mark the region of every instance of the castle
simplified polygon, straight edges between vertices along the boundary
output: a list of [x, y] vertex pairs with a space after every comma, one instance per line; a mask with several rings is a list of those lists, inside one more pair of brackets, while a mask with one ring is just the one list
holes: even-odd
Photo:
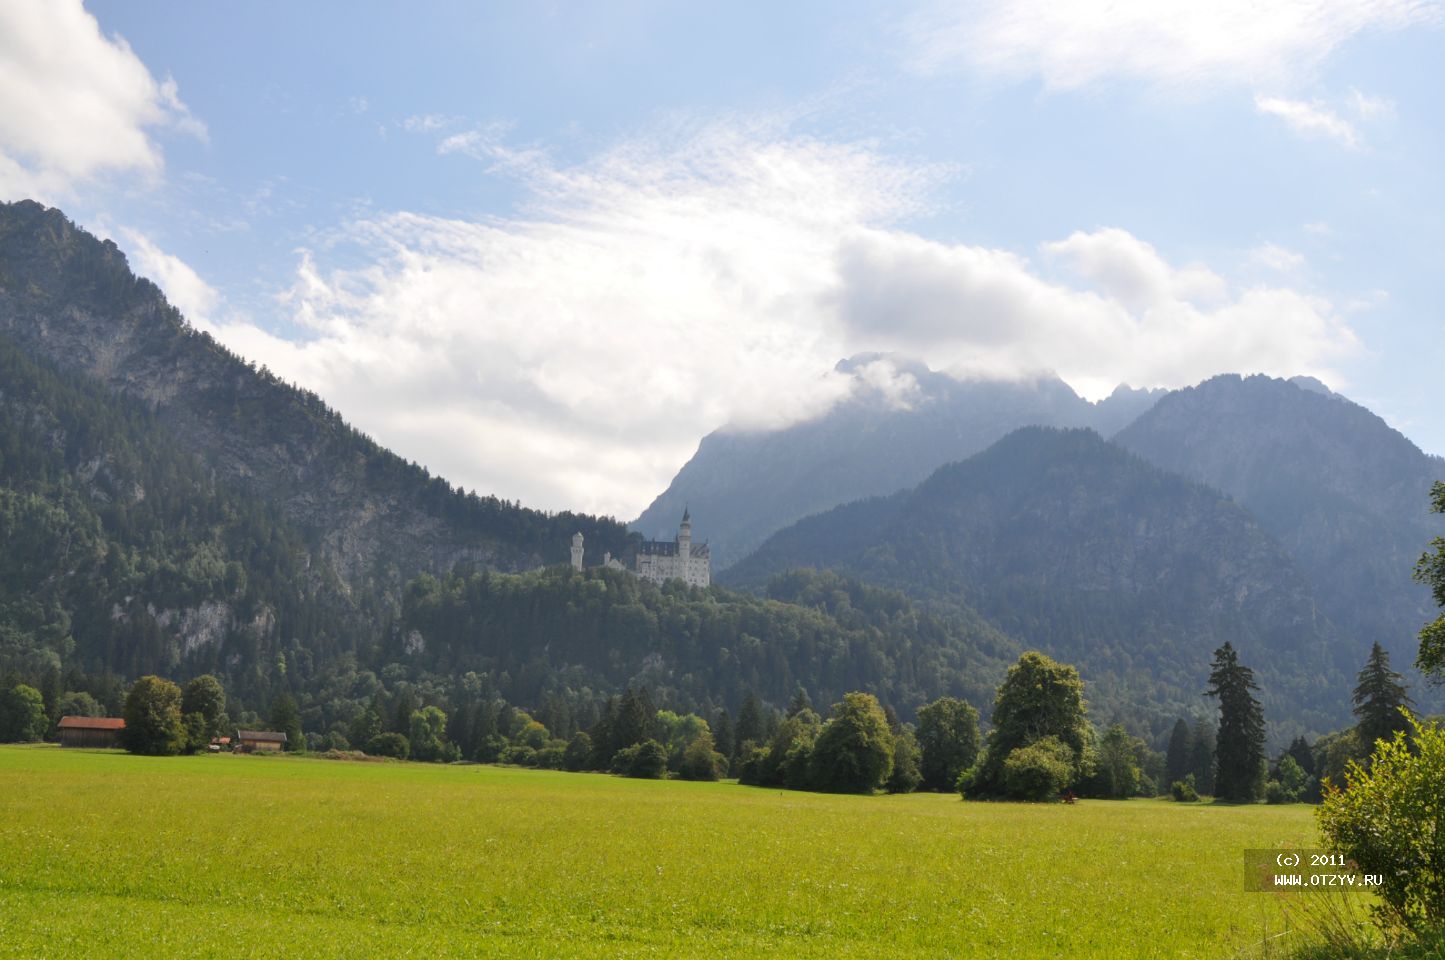
[[[692, 544], [690, 511], [685, 510], [675, 541], [645, 541], [639, 545], [631, 573], [644, 579], [660, 584], [671, 579], [681, 579], [689, 585], [707, 587], [710, 583], [710, 551], [706, 543], [696, 545]], [[574, 569], [581, 570], [583, 565], [583, 535], [579, 532], [573, 536], [571, 550], [571, 564]], [[610, 569], [625, 570], [623, 563], [608, 553], [603, 556], [603, 566]]]

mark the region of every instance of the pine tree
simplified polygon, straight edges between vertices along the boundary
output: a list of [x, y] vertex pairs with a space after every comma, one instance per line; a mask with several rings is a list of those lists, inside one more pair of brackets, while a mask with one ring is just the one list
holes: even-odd
[[288, 693], [283, 693], [273, 703], [271, 713], [270, 722], [274, 730], [285, 733], [287, 738], [284, 749], [288, 751], [305, 751], [306, 745], [300, 713], [295, 699]]
[[1191, 734], [1188, 724], [1184, 718], [1179, 718], [1173, 728], [1169, 741], [1166, 754], [1166, 769], [1165, 773], [1166, 787], [1177, 781], [1182, 781], [1192, 770]]
[[628, 688], [619, 703], [613, 726], [613, 742], [614, 752], [644, 741], [654, 736], [653, 728], [657, 711], [646, 688], [635, 692]]
[[734, 725], [729, 711], [724, 707], [719, 709], [715, 715], [712, 727], [715, 749], [730, 761], [735, 751]]
[[805, 688], [800, 683], [793, 693], [786, 715], [788, 717], [794, 717], [806, 711], [812, 710], [812, 702]]
[[1198, 721], [1191, 732], [1190, 751], [1191, 761], [1190, 772], [1194, 773], [1198, 793], [1206, 795], [1213, 795], [1215, 791], [1215, 731], [1207, 722]]
[[1307, 740], [1302, 736], [1297, 736], [1290, 744], [1285, 753], [1294, 758], [1304, 772], [1312, 777], [1316, 774], [1315, 763], [1313, 752]]
[[1359, 720], [1358, 729], [1361, 741], [1372, 752], [1376, 741], [1393, 739], [1394, 733], [1408, 729], [1408, 721], [1401, 709], [1412, 703], [1402, 682], [1402, 676], [1391, 669], [1388, 654], [1379, 643], [1375, 642], [1365, 665], [1358, 676], [1358, 685], [1353, 692], [1354, 714]]
[[1220, 721], [1215, 750], [1215, 796], [1230, 802], [1256, 802], [1262, 797], [1266, 769], [1264, 753], [1265, 729], [1261, 706], [1251, 692], [1258, 689], [1251, 669], [1240, 664], [1231, 643], [1227, 642], [1215, 651], [1207, 694], [1220, 700]]
[[755, 745], [762, 745], [766, 738], [767, 734], [762, 704], [756, 695], [750, 691], [742, 703], [735, 731], [735, 749], [740, 751], [745, 743], [751, 742]]

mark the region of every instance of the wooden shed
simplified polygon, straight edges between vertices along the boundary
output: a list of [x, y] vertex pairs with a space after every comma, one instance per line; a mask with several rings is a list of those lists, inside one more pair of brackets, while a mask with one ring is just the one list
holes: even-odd
[[235, 748], [242, 752], [256, 752], [281, 751], [288, 740], [285, 732], [238, 730], [234, 739]]
[[121, 746], [120, 738], [126, 724], [122, 718], [102, 718], [71, 716], [65, 716], [59, 721], [58, 728], [61, 745], [67, 747], [112, 748]]

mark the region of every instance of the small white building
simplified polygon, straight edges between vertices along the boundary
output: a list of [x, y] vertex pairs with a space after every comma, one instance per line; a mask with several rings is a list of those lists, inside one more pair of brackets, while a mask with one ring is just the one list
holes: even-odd
[[[708, 544], [692, 544], [690, 512], [685, 510], [675, 541], [646, 541], [639, 545], [632, 572], [636, 576], [660, 584], [673, 579], [680, 579], [690, 585], [704, 587], [710, 585], [710, 553]], [[583, 565], [583, 538], [579, 531], [572, 539], [571, 560], [574, 569], [581, 570]], [[604, 555], [603, 566], [612, 569], [625, 569], [622, 563], [609, 554]]]

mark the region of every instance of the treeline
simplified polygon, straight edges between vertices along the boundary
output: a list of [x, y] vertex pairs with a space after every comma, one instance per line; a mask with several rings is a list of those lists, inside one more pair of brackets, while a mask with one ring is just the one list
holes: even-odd
[[549, 696], [585, 688], [601, 691], [648, 687], [659, 700], [708, 717], [725, 705], [739, 705], [750, 692], [773, 704], [783, 704], [799, 686], [831, 701], [851, 690], [868, 689], [902, 710], [943, 694], [982, 702], [1017, 647], [986, 624], [924, 614], [899, 593], [867, 586], [832, 573], [794, 572], [775, 579], [766, 598], [673, 582], [659, 587], [624, 572], [600, 569], [551, 568], [520, 575], [465, 571], [444, 578], [421, 575], [405, 590], [400, 621], [384, 657], [442, 677], [472, 672], [492, 678], [509, 701], [539, 704]]

